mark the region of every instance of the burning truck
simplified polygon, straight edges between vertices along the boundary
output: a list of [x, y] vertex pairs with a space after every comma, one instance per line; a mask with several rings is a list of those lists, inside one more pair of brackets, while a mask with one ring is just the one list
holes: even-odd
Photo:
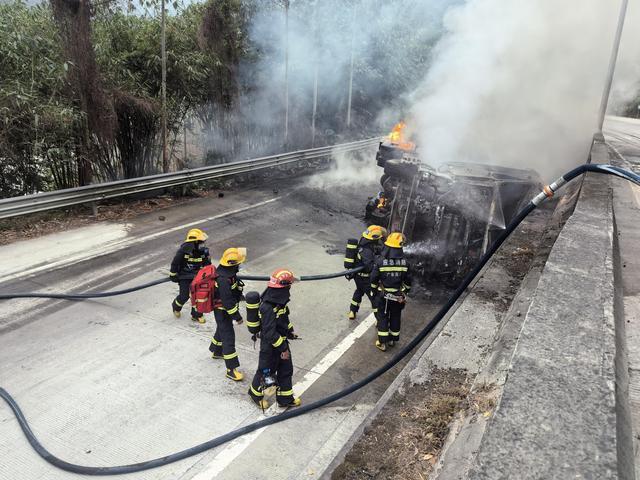
[[369, 222], [384, 226], [390, 231], [402, 231], [410, 242], [405, 252], [413, 257], [415, 268], [430, 280], [456, 284], [475, 264], [505, 226], [541, 187], [541, 180], [535, 171], [474, 163], [452, 162], [435, 168], [421, 160], [417, 146], [405, 138], [405, 122], [400, 122], [380, 145], [376, 157], [377, 165], [384, 169], [380, 182], [382, 188], [375, 197], [370, 197], [366, 209], [366, 217]]

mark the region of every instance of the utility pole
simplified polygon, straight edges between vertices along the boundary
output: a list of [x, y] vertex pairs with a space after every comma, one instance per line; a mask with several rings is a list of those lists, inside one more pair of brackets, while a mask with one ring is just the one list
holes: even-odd
[[607, 76], [601, 102], [598, 121], [598, 130], [595, 136], [597, 139], [603, 141], [604, 139], [602, 130], [608, 104], [614, 74], [619, 50], [620, 43], [624, 25], [627, 10], [628, 0], [622, 0], [619, 15], [617, 28], [615, 36], [609, 64]]
[[288, 143], [288, 128], [289, 106], [288, 76], [289, 62], [289, 6], [289, 0], [285, 0], [285, 96], [285, 114], [284, 137], [284, 145], [286, 146]]
[[316, 125], [318, 91], [318, 76], [319, 72], [318, 43], [318, 37], [317, 33], [318, 31], [317, 12], [318, 0], [314, 4], [313, 18], [314, 26], [314, 37], [315, 56], [316, 54], [314, 69], [314, 77], [313, 98], [312, 121], [311, 129], [312, 131], [312, 137], [311, 146], [315, 147]]
[[352, 95], [354, 63], [354, 41], [355, 35], [356, 13], [356, 5], [355, 0], [353, 4], [352, 21], [351, 37], [350, 58], [350, 68], [349, 83], [348, 98], [347, 121], [347, 128], [350, 128], [351, 124]]
[[166, 13], [165, 0], [162, 0], [161, 5], [161, 66], [162, 70], [161, 83], [161, 124], [162, 146], [162, 166], [164, 174], [169, 172], [169, 161], [167, 149], [167, 119], [166, 96], [166, 79], [167, 67], [166, 63], [167, 59], [166, 54]]

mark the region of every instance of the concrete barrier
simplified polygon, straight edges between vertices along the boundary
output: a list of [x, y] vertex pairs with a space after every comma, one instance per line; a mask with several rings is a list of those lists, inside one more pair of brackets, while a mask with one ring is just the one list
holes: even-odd
[[[584, 181], [576, 207], [552, 249], [521, 331], [500, 401], [487, 428], [469, 478], [477, 479], [618, 478], [635, 478], [628, 456], [632, 441], [628, 427], [628, 402], [625, 397], [624, 374], [626, 367], [624, 341], [619, 319], [616, 332], [616, 302], [614, 250], [614, 221], [610, 178], [589, 173]], [[606, 145], [596, 143], [592, 152], [593, 163], [609, 163]]]

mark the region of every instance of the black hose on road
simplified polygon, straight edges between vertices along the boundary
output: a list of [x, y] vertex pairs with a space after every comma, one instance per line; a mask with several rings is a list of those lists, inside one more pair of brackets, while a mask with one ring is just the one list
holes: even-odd
[[40, 292], [26, 293], [4, 294], [0, 294], [0, 300], [14, 299], [19, 298], [46, 298], [70, 300], [82, 300], [94, 298], [102, 298], [116, 296], [126, 294], [144, 289], [170, 281], [170, 278], [164, 278], [125, 289], [108, 292], [82, 293], [67, 293], [69, 294]]
[[590, 165], [586, 164], [573, 170], [549, 185], [526, 206], [519, 212], [481, 258], [478, 264], [463, 280], [444, 305], [419, 333], [388, 362], [359, 381], [327, 397], [294, 409], [290, 409], [281, 414], [255, 422], [190, 448], [148, 461], [132, 464], [109, 467], [95, 467], [72, 464], [55, 456], [39, 443], [17, 403], [6, 390], [0, 387], [0, 395], [7, 403], [14, 413], [28, 441], [40, 456], [49, 463], [63, 470], [86, 475], [112, 475], [132, 473], [166, 465], [203, 452], [258, 429], [299, 416], [338, 400], [356, 391], [379, 377], [397, 364], [423, 340], [443, 318], [501, 245], [522, 221], [546, 199], [551, 197], [563, 185], [580, 175], [589, 171], [619, 176], [640, 185], [640, 176], [620, 168], [607, 165]]
[[[169, 278], [164, 278], [125, 289], [108, 292], [82, 293], [69, 293], [65, 294], [59, 293], [35, 292], [31, 293], [0, 294], [0, 300], [4, 300], [20, 298], [46, 298], [70, 300], [83, 300], [95, 298], [103, 298], [117, 296], [130, 293], [171, 281]], [[312, 281], [335, 278], [357, 273], [365, 267], [360, 267], [335, 273], [312, 275], [302, 276], [297, 279], [300, 281]], [[265, 281], [269, 281], [270, 277], [262, 275], [245, 275], [239, 274], [238, 278], [242, 280]]]

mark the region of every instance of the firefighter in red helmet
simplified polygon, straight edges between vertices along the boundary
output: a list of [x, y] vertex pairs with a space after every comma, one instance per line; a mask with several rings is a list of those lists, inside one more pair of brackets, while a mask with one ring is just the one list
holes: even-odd
[[289, 341], [298, 338], [294, 331], [289, 318], [290, 313], [288, 305], [290, 298], [290, 288], [295, 279], [293, 273], [287, 269], [278, 269], [272, 273], [267, 288], [262, 296], [258, 314], [259, 324], [250, 326], [250, 332], [254, 334], [260, 331], [260, 345], [259, 364], [248, 393], [253, 401], [262, 408], [267, 408], [268, 404], [264, 397], [264, 390], [272, 385], [277, 386], [276, 393], [276, 401], [280, 407], [299, 406], [301, 402], [299, 398], [294, 397], [292, 384], [293, 366]]

